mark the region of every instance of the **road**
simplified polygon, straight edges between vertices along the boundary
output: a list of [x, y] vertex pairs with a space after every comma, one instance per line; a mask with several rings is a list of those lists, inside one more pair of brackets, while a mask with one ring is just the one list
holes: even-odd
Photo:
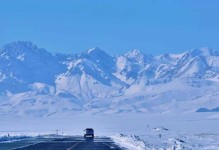
[[18, 148], [14, 148], [13, 150], [123, 150], [123, 149], [118, 147], [110, 138], [106, 137], [96, 137], [92, 140], [93, 139], [85, 139], [82, 137], [73, 137], [71, 138], [64, 138], [54, 139], [50, 141], [42, 142], [30, 145], [26, 145], [22, 147]]

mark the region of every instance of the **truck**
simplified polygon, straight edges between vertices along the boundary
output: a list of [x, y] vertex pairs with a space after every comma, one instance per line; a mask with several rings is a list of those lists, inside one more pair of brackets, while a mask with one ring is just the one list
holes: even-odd
[[84, 136], [84, 138], [94, 138], [94, 130], [91, 128], [87, 128], [83, 131], [85, 131]]

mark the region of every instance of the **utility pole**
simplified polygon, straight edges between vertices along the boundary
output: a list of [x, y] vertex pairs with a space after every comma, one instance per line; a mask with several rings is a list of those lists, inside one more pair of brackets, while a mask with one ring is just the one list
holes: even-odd
[[56, 135], [58, 135], [58, 131], [60, 130], [54, 130], [56, 131]]

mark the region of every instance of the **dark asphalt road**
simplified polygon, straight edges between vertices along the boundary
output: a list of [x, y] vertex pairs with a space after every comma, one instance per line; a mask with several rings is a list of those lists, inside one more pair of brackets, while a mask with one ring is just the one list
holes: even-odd
[[92, 140], [93, 139], [85, 139], [82, 137], [76, 137], [72, 138], [62, 138], [44, 142], [39, 143], [31, 145], [18, 148], [12, 150], [122, 150], [122, 148], [119, 148], [110, 138], [104, 137], [97, 137]]

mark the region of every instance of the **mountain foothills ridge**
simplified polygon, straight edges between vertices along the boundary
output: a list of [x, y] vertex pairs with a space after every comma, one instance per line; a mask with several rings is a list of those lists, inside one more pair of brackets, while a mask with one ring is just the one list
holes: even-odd
[[102, 113], [106, 114], [113, 113], [133, 112], [152, 113], [185, 112], [195, 112], [200, 108], [213, 109], [219, 105], [217, 98], [219, 94], [219, 53], [215, 50], [209, 48], [193, 49], [180, 54], [165, 54], [158, 56], [147, 55], [137, 50], [130, 51], [123, 55], [117, 56], [111, 56], [99, 48], [95, 48], [76, 54], [57, 54], [53, 55], [44, 49], [38, 47], [30, 42], [18, 41], [3, 46], [0, 50], [0, 110], [0, 114], [47, 116], [61, 114], [68, 114], [80, 112]]

